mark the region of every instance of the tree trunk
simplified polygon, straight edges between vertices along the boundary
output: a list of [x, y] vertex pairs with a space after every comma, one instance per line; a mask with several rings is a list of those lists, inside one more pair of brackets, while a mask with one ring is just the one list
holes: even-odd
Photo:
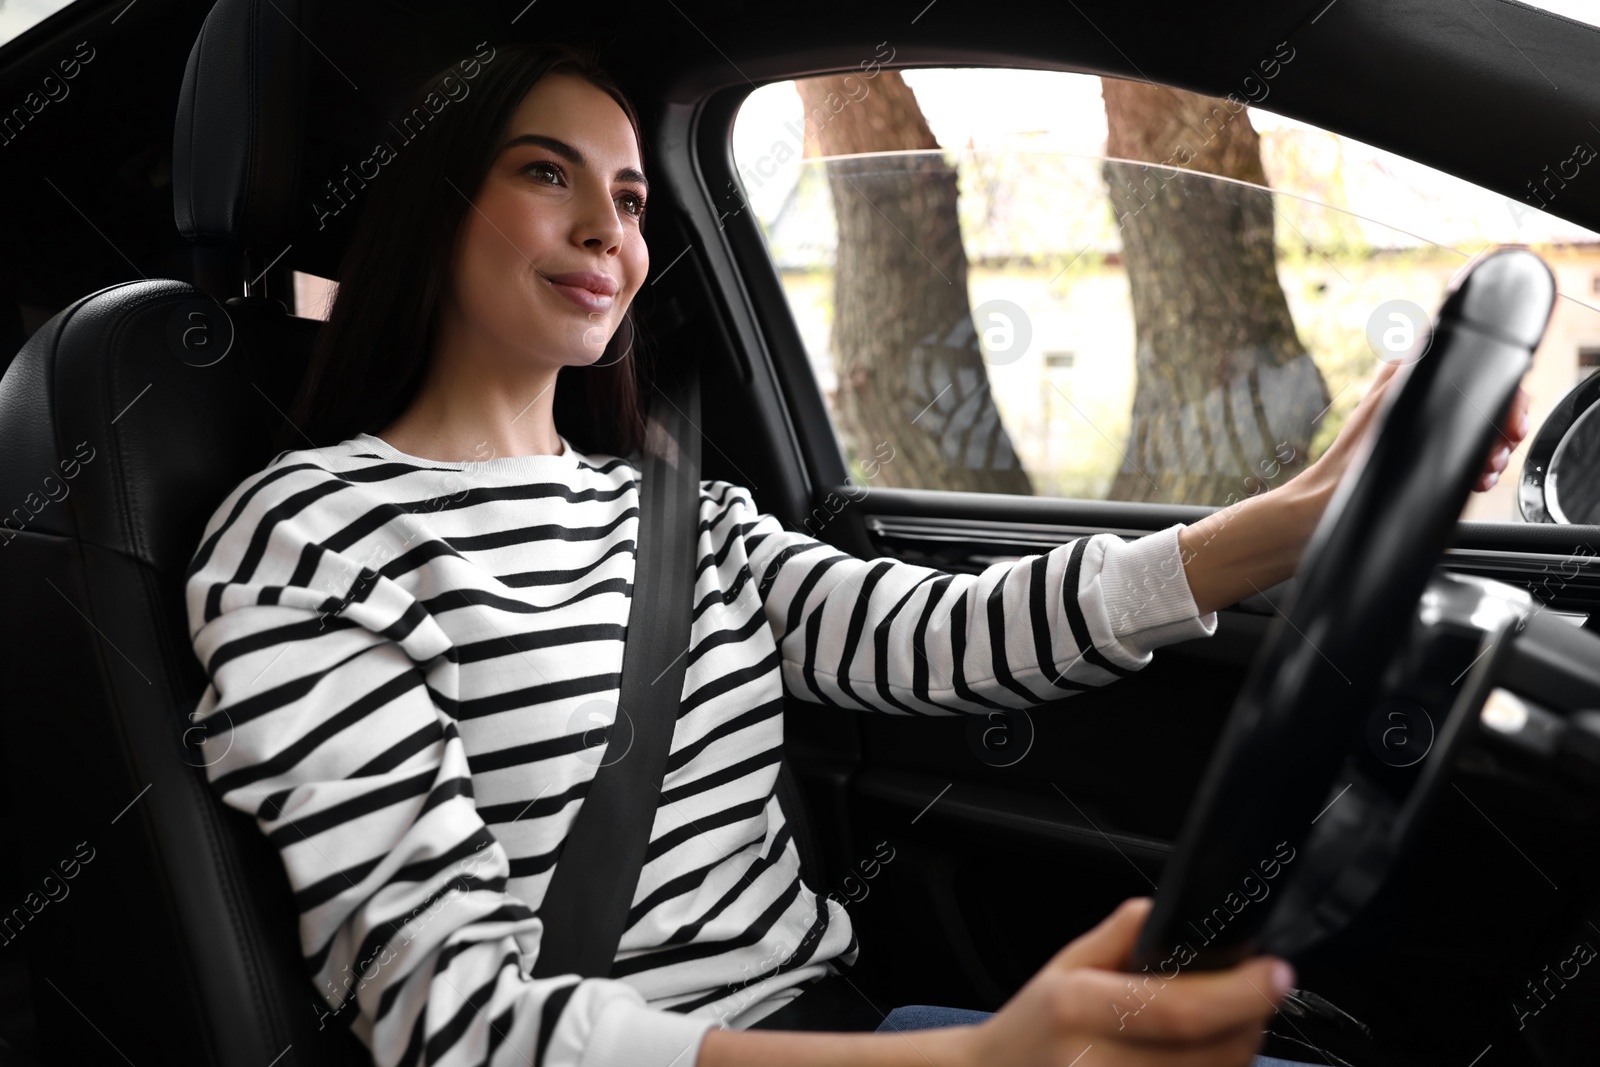
[[871, 78], [830, 75], [795, 82], [806, 110], [804, 155], [808, 157], [917, 149], [917, 155], [831, 160], [826, 164], [837, 229], [831, 345], [838, 379], [837, 415], [848, 449], [861, 460], [893, 454], [893, 460], [878, 464], [873, 484], [901, 487], [1031, 494], [1032, 487], [994, 403], [967, 293], [967, 264], [957, 217], [957, 171], [945, 161], [911, 90], [896, 72], [884, 71]]
[[1150, 84], [1107, 78], [1101, 81], [1108, 123], [1107, 159], [1102, 169], [1120, 231], [1136, 326], [1136, 386], [1125, 460], [1110, 493], [1112, 499], [1221, 504], [1282, 484], [1305, 467], [1316, 418], [1330, 402], [1322, 375], [1300, 342], [1276, 272], [1273, 199], [1269, 193], [1224, 181], [1184, 176], [1158, 165], [1114, 162], [1115, 157], [1155, 161], [1266, 186], [1257, 136], [1244, 105]]

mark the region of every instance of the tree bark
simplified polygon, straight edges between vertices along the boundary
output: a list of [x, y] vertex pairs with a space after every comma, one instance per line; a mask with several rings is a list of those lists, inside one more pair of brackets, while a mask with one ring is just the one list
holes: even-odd
[[[1322, 375], [1299, 340], [1276, 270], [1272, 194], [1225, 181], [1180, 175], [1170, 167], [1183, 167], [1266, 187], [1257, 136], [1244, 105], [1141, 82], [1104, 78], [1101, 85], [1108, 123], [1107, 159], [1102, 168], [1119, 228], [1136, 325], [1136, 387], [1124, 463], [1110, 491], [1111, 499], [1223, 504], [1283, 483], [1306, 466], [1316, 418], [1330, 402]], [[1118, 162], [1116, 158], [1153, 161], [1152, 165]]]
[[869, 79], [853, 75], [799, 79], [795, 84], [806, 109], [804, 154], [809, 157], [912, 150], [919, 154], [829, 160], [826, 164], [837, 229], [831, 344], [838, 382], [837, 417], [848, 449], [861, 460], [892, 453], [893, 461], [878, 463], [873, 484], [901, 487], [1031, 494], [1033, 489], [994, 403], [968, 297], [967, 264], [957, 216], [957, 170], [946, 162], [913, 94], [897, 72], [884, 71]]

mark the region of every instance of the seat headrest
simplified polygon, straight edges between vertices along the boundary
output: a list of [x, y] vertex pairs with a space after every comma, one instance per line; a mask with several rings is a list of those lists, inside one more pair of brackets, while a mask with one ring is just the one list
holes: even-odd
[[302, 4], [296, 0], [219, 0], [208, 14], [187, 62], [176, 115], [173, 150], [174, 215], [181, 234], [192, 240], [226, 243], [259, 254], [290, 232], [303, 138], [304, 51], [298, 25], [302, 20]]
[[333, 278], [357, 212], [343, 210], [333, 184], [368, 155], [423, 80], [445, 66], [473, 55], [478, 42], [507, 40], [505, 20], [494, 18], [494, 3], [402, 8], [387, 0], [347, 0], [319, 5], [306, 0], [217, 0], [205, 19], [186, 64], [174, 125], [173, 186], [176, 225], [185, 238], [250, 254], [253, 273], [287, 252], [283, 264]]

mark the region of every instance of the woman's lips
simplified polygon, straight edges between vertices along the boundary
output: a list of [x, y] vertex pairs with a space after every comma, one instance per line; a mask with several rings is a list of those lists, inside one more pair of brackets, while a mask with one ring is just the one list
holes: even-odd
[[586, 311], [593, 312], [602, 312], [607, 310], [613, 305], [614, 297], [582, 285], [570, 284], [541, 275], [555, 291]]

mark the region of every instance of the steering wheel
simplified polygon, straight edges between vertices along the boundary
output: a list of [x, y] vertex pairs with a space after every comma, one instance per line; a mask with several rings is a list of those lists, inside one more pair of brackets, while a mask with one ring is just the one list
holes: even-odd
[[1349, 923], [1405, 855], [1448, 783], [1451, 760], [1508, 671], [1530, 684], [1568, 687], [1543, 702], [1573, 711], [1594, 699], [1600, 639], [1550, 615], [1540, 620], [1526, 591], [1484, 579], [1432, 575], [1554, 309], [1555, 281], [1544, 261], [1524, 248], [1501, 248], [1482, 256], [1459, 275], [1410, 363], [1400, 368], [1308, 544], [1297, 579], [1254, 660], [1199, 788], [1135, 949], [1133, 967], [1174, 978], [1177, 968], [1225, 968], [1261, 951], [1287, 956], [1303, 952]]

